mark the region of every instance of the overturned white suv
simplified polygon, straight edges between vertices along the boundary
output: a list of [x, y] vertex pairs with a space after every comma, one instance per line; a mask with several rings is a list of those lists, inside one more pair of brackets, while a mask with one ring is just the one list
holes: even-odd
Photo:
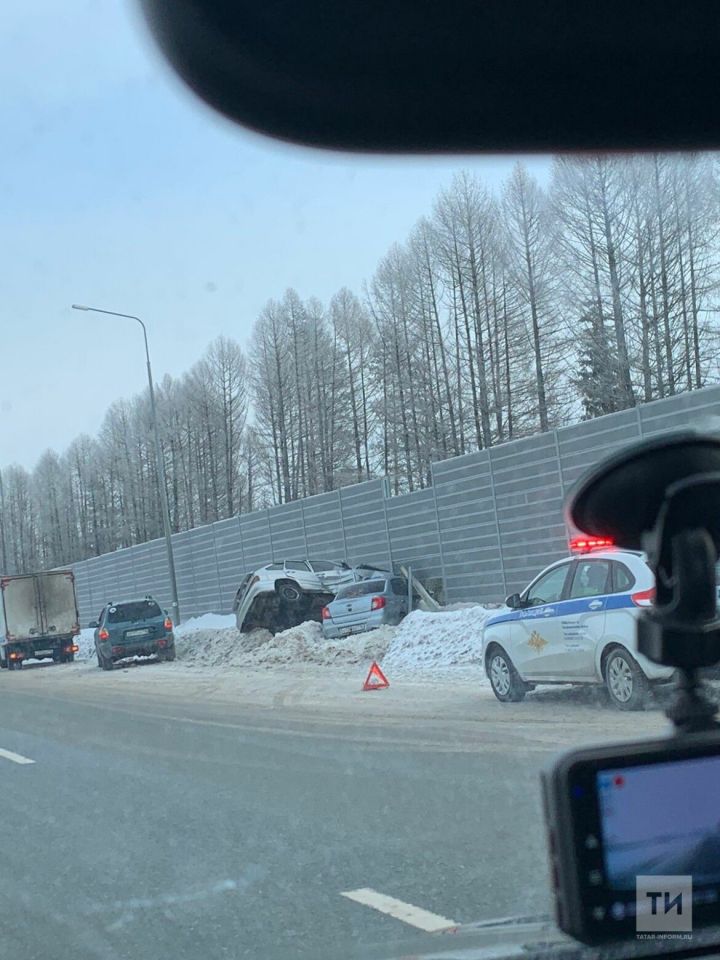
[[258, 628], [264, 628], [276, 633], [309, 620], [321, 621], [321, 610], [331, 601], [341, 586], [375, 575], [379, 568], [368, 565], [349, 566], [345, 561], [333, 561], [304, 559], [272, 562], [246, 575], [239, 586], [233, 605], [238, 630], [245, 632]]

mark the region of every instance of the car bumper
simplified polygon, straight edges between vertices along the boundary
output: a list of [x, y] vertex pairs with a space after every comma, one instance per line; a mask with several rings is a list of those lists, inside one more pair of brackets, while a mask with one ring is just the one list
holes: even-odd
[[111, 642], [98, 644], [99, 652], [106, 658], [114, 661], [136, 657], [156, 656], [175, 649], [174, 635], [169, 633], [166, 637], [134, 642]]
[[657, 664], [638, 652], [635, 652], [634, 655], [646, 676], [651, 681], [667, 682], [673, 679], [675, 675], [675, 668], [664, 666]]
[[378, 628], [387, 624], [386, 614], [384, 610], [378, 610], [352, 619], [336, 621], [332, 620], [323, 620], [322, 625], [324, 636], [329, 639], [336, 639]]

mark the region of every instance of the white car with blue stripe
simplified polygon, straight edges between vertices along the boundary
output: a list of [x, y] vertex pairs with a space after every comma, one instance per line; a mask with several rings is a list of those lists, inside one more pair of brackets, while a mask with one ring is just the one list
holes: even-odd
[[621, 709], [631, 710], [643, 707], [651, 682], [670, 680], [674, 669], [656, 665], [637, 651], [636, 620], [639, 609], [650, 604], [654, 593], [654, 576], [641, 553], [613, 549], [607, 540], [577, 537], [571, 544], [573, 556], [550, 565], [521, 593], [506, 598], [508, 609], [486, 621], [483, 634], [484, 665], [495, 696], [502, 702], [519, 701], [538, 684], [605, 684], [612, 702]]

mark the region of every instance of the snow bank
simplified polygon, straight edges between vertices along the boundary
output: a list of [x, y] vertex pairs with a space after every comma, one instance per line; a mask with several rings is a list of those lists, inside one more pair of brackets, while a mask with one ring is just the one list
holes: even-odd
[[325, 640], [320, 623], [307, 622], [274, 635], [263, 628], [240, 634], [235, 627], [215, 629], [204, 628], [192, 630], [189, 623], [177, 636], [176, 645], [178, 659], [189, 665], [201, 665], [237, 667], [248, 666], [269, 666], [276, 664], [304, 663], [326, 665], [363, 663], [383, 656], [391, 640], [394, 628], [371, 631], [336, 640]]
[[[190, 619], [175, 628], [174, 633], [178, 638], [186, 634], [194, 634], [200, 630], [220, 631], [235, 627], [235, 615], [206, 614], [199, 617]], [[94, 642], [94, 630], [86, 628], [81, 630], [80, 634], [76, 639], [79, 649], [74, 658], [79, 661], [94, 660], [96, 656]]]
[[219, 630], [235, 628], [236, 624], [235, 614], [223, 615], [208, 613], [197, 617], [189, 619], [174, 628], [175, 637], [181, 636], [187, 633], [193, 633], [199, 630]]
[[[397, 627], [386, 627], [334, 640], [325, 639], [320, 623], [308, 622], [274, 635], [263, 628], [242, 634], [236, 629], [234, 615], [207, 614], [187, 621], [175, 629], [177, 661], [189, 667], [237, 668], [295, 664], [338, 665], [366, 664], [375, 659], [386, 668], [403, 673], [428, 673], [438, 668], [465, 665], [482, 666], [482, 628], [486, 619], [500, 611], [477, 605], [465, 605], [458, 609], [435, 612], [414, 611]], [[75, 658], [80, 661], [95, 661], [93, 630], [84, 629], [78, 639], [79, 650]]]
[[398, 627], [382, 662], [383, 667], [396, 668], [425, 669], [462, 664], [482, 664], [482, 628], [486, 620], [500, 611], [496, 608], [490, 609], [477, 605], [451, 611], [435, 612], [414, 611], [406, 617]]
[[85, 628], [81, 630], [80, 634], [76, 639], [79, 649], [74, 658], [79, 661], [86, 661], [95, 658], [94, 635], [94, 630]]

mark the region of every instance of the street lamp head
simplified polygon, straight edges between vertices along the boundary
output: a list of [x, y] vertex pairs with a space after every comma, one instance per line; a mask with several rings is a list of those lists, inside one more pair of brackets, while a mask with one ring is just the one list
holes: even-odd
[[78, 310], [88, 311], [92, 309], [91, 308], [85, 305], [76, 304], [72, 304], [72, 308]]

